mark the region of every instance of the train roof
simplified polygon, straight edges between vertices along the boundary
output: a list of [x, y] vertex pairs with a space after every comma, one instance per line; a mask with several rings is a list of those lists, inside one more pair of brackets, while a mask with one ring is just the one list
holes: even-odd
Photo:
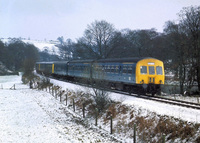
[[53, 62], [36, 62], [36, 64], [53, 64]]
[[70, 61], [53, 61], [49, 62], [36, 62], [36, 64], [60, 64], [58, 63], [63, 64], [68, 63]]
[[132, 58], [120, 58], [106, 59], [90, 60], [78, 60], [64, 61], [60, 61], [44, 62], [38, 62], [35, 64], [40, 64], [38, 63], [45, 64], [63, 64], [67, 63], [65, 64], [70, 63], [93, 63], [93, 62], [95, 63], [104, 62], [102, 63], [107, 62], [131, 62], [136, 63], [141, 60], [146, 59], [154, 59], [156, 58], [148, 57], [136, 57]]
[[73, 60], [68, 63], [91, 63], [95, 61], [93, 60]]
[[151, 59], [155, 59], [156, 58], [146, 57], [136, 57], [132, 58], [122, 58], [108, 59], [102, 59], [95, 61], [98, 62], [131, 62], [136, 63], [141, 60], [151, 58]]
[[68, 62], [71, 63], [87, 63], [98, 62], [96, 63], [101, 62], [134, 62], [135, 63], [141, 60], [146, 59], [150, 59], [148, 58], [154, 59], [156, 58], [148, 57], [135, 57], [133, 58], [119, 58], [105, 59], [91, 60], [73, 60]]
[[66, 64], [70, 62], [68, 61], [55, 61], [52, 63], [57, 64]]

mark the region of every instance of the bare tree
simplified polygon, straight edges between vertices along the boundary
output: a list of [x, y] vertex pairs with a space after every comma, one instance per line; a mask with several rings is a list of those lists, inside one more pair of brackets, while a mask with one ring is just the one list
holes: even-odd
[[186, 81], [187, 83], [187, 75], [191, 74], [191, 71], [188, 71], [192, 68], [188, 67], [189, 66], [191, 65], [187, 62], [190, 61], [188, 50], [189, 48], [188, 44], [188, 40], [187, 36], [184, 31], [179, 24], [175, 24], [174, 22], [168, 21], [165, 26], [166, 26], [164, 30], [166, 35], [166, 40], [168, 44], [168, 48], [170, 56], [169, 58], [172, 60], [171, 67], [175, 72], [176, 76], [175, 76], [179, 81], [180, 89], [180, 93], [183, 94], [184, 92], [184, 85]]
[[192, 54], [191, 63], [195, 69], [196, 70], [196, 74], [198, 86], [199, 92], [200, 90], [200, 6], [196, 7], [198, 6], [192, 7], [194, 6], [189, 6], [191, 7], [186, 7], [182, 9], [182, 10], [179, 14], [179, 16], [181, 19], [180, 23], [182, 27], [183, 27], [190, 38], [191, 39], [191, 43], [192, 47], [191, 47], [190, 51], [194, 51], [190, 54]]
[[62, 41], [62, 44], [56, 45], [59, 49], [60, 55], [61, 58], [65, 60], [70, 60], [68, 59], [72, 58], [72, 51], [73, 43], [71, 39], [67, 39], [66, 42]]
[[96, 21], [87, 26], [87, 29], [85, 30], [83, 38], [79, 39], [79, 43], [80, 43], [85, 47], [91, 52], [96, 55], [97, 58], [105, 58], [107, 57], [109, 52], [112, 49], [109, 47], [109, 43], [111, 39], [113, 36], [115, 30], [113, 25], [103, 20], [101, 21]]
[[63, 36], [59, 37], [57, 39], [60, 43], [62, 46], [64, 44], [64, 40]]

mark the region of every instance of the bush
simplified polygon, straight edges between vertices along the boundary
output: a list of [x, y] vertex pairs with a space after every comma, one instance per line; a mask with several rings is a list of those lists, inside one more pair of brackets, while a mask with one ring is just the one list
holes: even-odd
[[108, 96], [108, 93], [106, 91], [97, 89], [94, 89], [94, 93], [96, 93], [92, 96], [94, 97], [95, 105], [99, 112], [99, 113], [107, 109], [108, 109], [109, 106], [111, 102], [111, 100]]

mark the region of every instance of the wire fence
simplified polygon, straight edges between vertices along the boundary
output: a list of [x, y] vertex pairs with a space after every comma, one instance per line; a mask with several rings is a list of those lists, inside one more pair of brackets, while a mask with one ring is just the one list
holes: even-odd
[[[63, 90], [58, 86], [57, 86], [52, 85], [41, 88], [37, 88], [40, 90], [48, 92], [57, 100], [58, 100], [63, 104], [64, 104], [69, 108], [71, 108], [73, 112], [78, 113], [84, 120], [86, 117], [86, 112], [93, 112], [94, 114], [94, 125], [98, 127], [98, 125], [99, 113], [97, 108], [91, 109], [94, 111], [87, 111], [86, 108], [86, 103], [84, 102], [83, 101], [82, 106], [76, 106], [76, 99], [70, 94], [73, 94], [67, 91], [69, 90]], [[135, 122], [132, 127], [132, 137], [133, 143], [137, 143], [137, 126]], [[110, 120], [110, 129], [109, 133], [112, 135], [114, 132], [113, 122], [113, 118], [112, 113], [106, 118]], [[161, 142], [161, 143], [165, 143], [166, 139], [164, 138], [166, 137], [163, 133], [160, 138]], [[79, 111], [77, 111], [75, 111], [79, 109]], [[79, 112], [81, 111], [82, 109], [82, 112]], [[39, 85], [38, 87], [40, 87]]]

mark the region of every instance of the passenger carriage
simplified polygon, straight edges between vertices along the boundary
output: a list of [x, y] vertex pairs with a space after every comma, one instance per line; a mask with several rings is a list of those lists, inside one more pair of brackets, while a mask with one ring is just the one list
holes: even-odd
[[[142, 94], [149, 93], [153, 95], [156, 94], [160, 94], [161, 90], [161, 85], [164, 84], [164, 67], [163, 62], [157, 59], [151, 58], [125, 58], [121, 59], [111, 59], [89, 60], [75, 60], [63, 62], [40, 62], [36, 63], [36, 68], [37, 72], [47, 74], [47, 75], [51, 74], [55, 76], [63, 76], [68, 79], [77, 81], [82, 79], [90, 81], [102, 81], [106, 83], [104, 85], [110, 86], [108, 87], [113, 88], [120, 90], [128, 91], [129, 92]], [[94, 83], [88, 82], [92, 85]]]

